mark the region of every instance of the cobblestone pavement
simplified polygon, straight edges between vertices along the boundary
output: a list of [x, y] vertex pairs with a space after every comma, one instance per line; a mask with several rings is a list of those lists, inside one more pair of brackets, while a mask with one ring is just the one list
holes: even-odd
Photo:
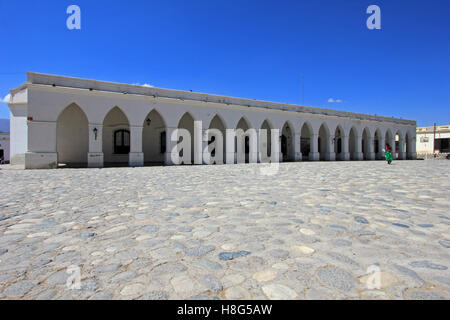
[[[396, 161], [391, 167], [383, 162], [283, 163], [277, 176], [267, 176], [260, 173], [261, 165], [44, 170], [40, 171], [0, 170], [0, 176], [3, 187], [0, 198], [0, 299], [316, 299], [450, 299], [450, 208], [449, 201], [450, 179], [450, 161]], [[68, 289], [67, 281], [76, 278], [77, 272], [72, 266], [80, 267], [81, 289]]]

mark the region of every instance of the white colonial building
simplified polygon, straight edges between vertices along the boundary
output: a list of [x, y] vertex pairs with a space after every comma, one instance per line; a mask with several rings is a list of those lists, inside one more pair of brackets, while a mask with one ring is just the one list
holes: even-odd
[[[316, 108], [190, 92], [33, 73], [27, 73], [28, 81], [12, 90], [9, 106], [11, 113], [11, 164], [24, 164], [27, 169], [55, 168], [59, 165], [98, 167], [113, 165], [141, 166], [151, 164], [173, 164], [173, 153], [182, 154], [184, 150], [177, 149], [177, 139], [171, 139], [173, 133], [180, 127], [192, 134], [191, 147], [192, 164], [203, 164], [202, 150], [215, 143], [211, 138], [204, 138], [204, 130], [217, 128], [223, 135], [223, 153], [223, 159], [215, 159], [214, 163], [261, 162], [265, 157], [260, 150], [267, 150], [267, 155], [271, 160], [290, 161], [376, 160], [384, 158], [383, 148], [387, 142], [392, 146], [396, 159], [416, 159], [416, 121]], [[253, 129], [257, 134], [246, 134], [245, 143], [237, 142], [234, 129]], [[263, 149], [260, 142], [265, 128], [269, 131]], [[246, 155], [241, 160], [236, 156], [238, 148]]]
[[446, 126], [426, 127], [421, 127], [417, 128], [417, 144], [416, 149], [418, 154], [423, 155], [438, 153], [450, 153], [450, 125], [444, 125]]

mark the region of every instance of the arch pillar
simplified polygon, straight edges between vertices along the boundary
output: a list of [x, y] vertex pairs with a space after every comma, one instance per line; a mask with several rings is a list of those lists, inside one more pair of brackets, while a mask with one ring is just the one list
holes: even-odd
[[255, 131], [255, 134], [251, 134], [249, 138], [249, 163], [258, 163], [258, 136]]
[[130, 145], [129, 162], [129, 166], [136, 167], [143, 166], [144, 164], [144, 154], [142, 151], [142, 140], [143, 126], [130, 126]]
[[310, 145], [311, 150], [310, 148], [309, 160], [312, 161], [319, 161], [320, 159], [320, 155], [318, 151], [318, 140], [319, 134], [313, 133], [315, 134], [311, 134]]
[[355, 134], [356, 146], [354, 156], [355, 160], [359, 160], [357, 161], [363, 160], [362, 145], [362, 136], [357, 134], [356, 136]]
[[330, 134], [326, 141], [327, 143], [327, 151], [325, 155], [325, 160], [328, 161], [335, 161], [336, 159], [336, 155], [334, 151], [334, 144], [335, 136]]
[[57, 121], [27, 121], [28, 131], [28, 148], [25, 154], [25, 169], [51, 169], [57, 167], [57, 157], [56, 137]]
[[[176, 133], [178, 128], [176, 127], [166, 127], [166, 151], [164, 157], [164, 161], [165, 165], [174, 165], [178, 164], [177, 161], [179, 157], [179, 155], [177, 149], [178, 138]], [[172, 140], [172, 136], [174, 136], [174, 140]]]
[[235, 162], [235, 130], [233, 129], [228, 129], [227, 127], [226, 132], [226, 164], [234, 164]]
[[367, 140], [368, 153], [367, 158], [369, 160], [375, 160], [374, 143], [374, 139], [371, 135]]
[[272, 156], [274, 151], [273, 137], [273, 133], [271, 130], [270, 144], [271, 142], [271, 150], [272, 152], [271, 157], [266, 156], [265, 153], [266, 151], [267, 153], [269, 141], [265, 138], [262, 138], [262, 136], [267, 134], [267, 132], [264, 132], [263, 129], [258, 129], [256, 130], [257, 140], [257, 163], [266, 163], [272, 160]]
[[401, 136], [399, 136], [399, 145], [398, 156], [399, 160], [405, 160], [405, 153], [404, 149], [405, 147], [405, 142], [403, 137]]
[[409, 147], [409, 151], [407, 155], [408, 157], [408, 159], [415, 160], [417, 159], [416, 148], [416, 137], [409, 137], [408, 135], [409, 140], [408, 143]]
[[88, 163], [88, 168], [103, 168], [104, 164], [103, 143], [102, 135], [103, 137], [103, 125], [89, 123], [88, 127], [89, 133], [89, 149], [87, 157]]
[[203, 137], [204, 131], [202, 127], [202, 121], [194, 121], [194, 137], [191, 137], [191, 139], [194, 139], [194, 163], [195, 165], [199, 165], [203, 164], [203, 152], [204, 146], [208, 143], [203, 141]]
[[396, 140], [395, 135], [394, 133], [392, 140], [391, 138], [392, 144], [391, 143], [392, 151], [392, 156], [394, 160], [397, 160], [396, 152], [397, 154], [396, 145]]
[[207, 151], [208, 145], [209, 140], [208, 133], [207, 129], [202, 128], [201, 133], [202, 131], [202, 145], [201, 149], [202, 151], [202, 155], [201, 160], [202, 158], [202, 163], [200, 163], [205, 165], [208, 164], [205, 160], [206, 160], [203, 156], [203, 151], [204, 153], [206, 149]]
[[271, 162], [279, 162], [279, 163], [283, 162], [283, 157], [281, 147], [282, 134], [282, 130], [276, 129], [278, 130], [275, 130], [271, 129], [271, 145], [272, 151], [271, 158]]
[[384, 150], [386, 146], [385, 135], [384, 137], [383, 135], [379, 137], [379, 147], [380, 149], [378, 155], [377, 155], [380, 160], [384, 159], [385, 155], [383, 151], [383, 148]]
[[294, 160], [295, 162], [302, 161], [301, 144], [301, 132], [297, 132], [293, 131], [292, 133], [293, 135], [292, 139], [294, 144]]
[[343, 136], [345, 135], [341, 136], [342, 149], [341, 156], [340, 160], [344, 161], [348, 161], [350, 160], [349, 145], [349, 141], [350, 137], [348, 136]]

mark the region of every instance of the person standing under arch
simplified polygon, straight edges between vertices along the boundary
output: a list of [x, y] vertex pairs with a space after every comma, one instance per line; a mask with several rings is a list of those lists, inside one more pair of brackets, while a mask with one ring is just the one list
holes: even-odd
[[392, 151], [392, 147], [388, 144], [386, 144], [385, 151], [385, 158], [386, 160], [389, 165], [391, 164], [393, 160]]

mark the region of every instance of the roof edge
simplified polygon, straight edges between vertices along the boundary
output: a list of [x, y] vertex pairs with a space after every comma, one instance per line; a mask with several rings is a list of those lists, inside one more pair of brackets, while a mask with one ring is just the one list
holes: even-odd
[[29, 84], [53, 85], [57, 86], [84, 89], [91, 89], [100, 91], [117, 92], [125, 92], [132, 94], [154, 96], [177, 99], [200, 101], [220, 103], [277, 110], [290, 111], [332, 116], [349, 117], [365, 120], [392, 122], [406, 125], [417, 126], [417, 122], [412, 120], [351, 112], [308, 106], [251, 99], [196, 92], [145, 86], [89, 79], [73, 77], [32, 72], [27, 72], [27, 82], [14, 89], [9, 90], [13, 93], [25, 88]]

